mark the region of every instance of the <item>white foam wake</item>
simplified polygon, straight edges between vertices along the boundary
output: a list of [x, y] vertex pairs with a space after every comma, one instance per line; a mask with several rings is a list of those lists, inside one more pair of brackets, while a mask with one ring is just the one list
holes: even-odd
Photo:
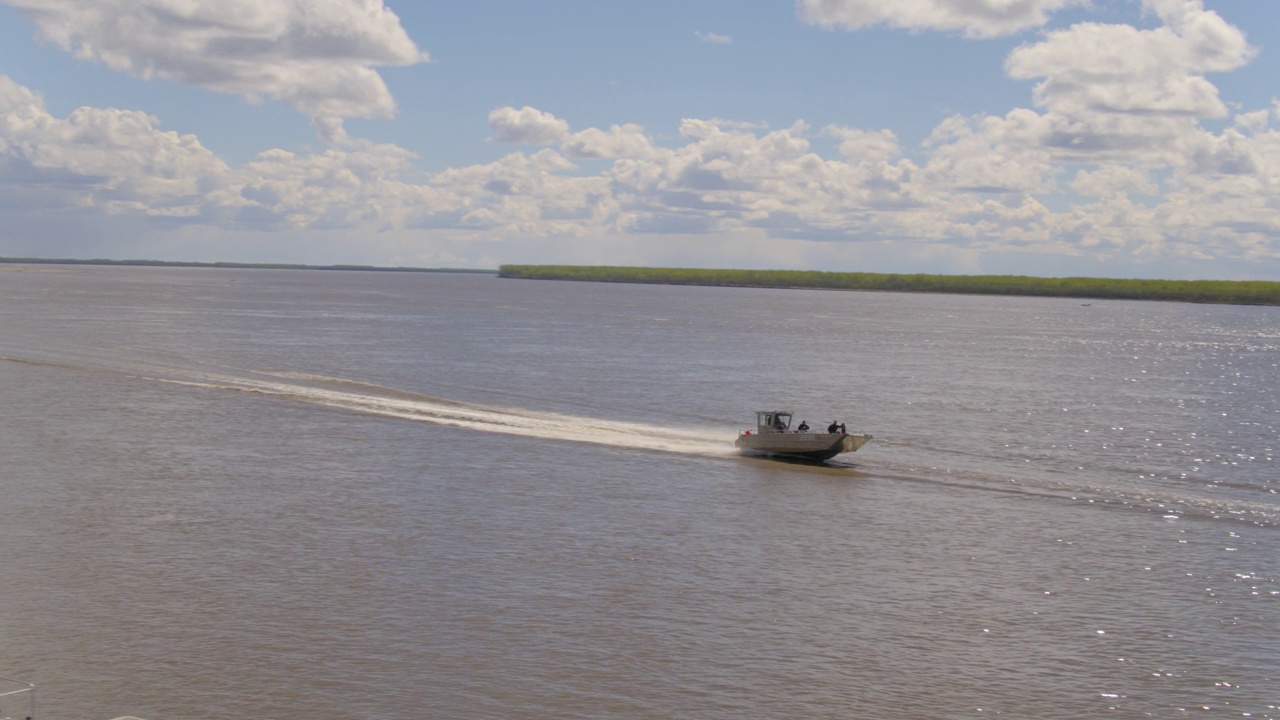
[[731, 431], [616, 421], [509, 407], [488, 406], [429, 396], [346, 379], [285, 372], [276, 373], [252, 372], [270, 379], [201, 373], [197, 378], [151, 377], [147, 379], [174, 384], [212, 389], [254, 393], [351, 411], [479, 431], [546, 439], [695, 455], [728, 455], [734, 453]]

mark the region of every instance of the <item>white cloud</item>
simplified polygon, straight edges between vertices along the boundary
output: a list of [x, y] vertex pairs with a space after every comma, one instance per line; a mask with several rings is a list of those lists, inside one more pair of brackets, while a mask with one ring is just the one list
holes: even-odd
[[1267, 110], [1252, 111], [1235, 115], [1234, 122], [1237, 127], [1251, 133], [1257, 133], [1265, 130], [1270, 121], [1271, 113]]
[[932, 188], [941, 191], [1037, 194], [1060, 190], [1056, 179], [1069, 164], [1099, 164], [1098, 174], [1079, 174], [1071, 187], [1080, 193], [1104, 197], [1111, 193], [1099, 185], [1103, 178], [1116, 178], [1120, 168], [1141, 168], [1141, 172], [1167, 171], [1174, 186], [1187, 174], [1247, 175], [1260, 173], [1269, 161], [1258, 151], [1258, 136], [1268, 124], [1265, 110], [1241, 115], [1238, 128], [1215, 135], [1200, 127], [1200, 118], [1224, 118], [1230, 113], [1204, 72], [1237, 68], [1254, 55], [1240, 32], [1194, 0], [1164, 0], [1149, 3], [1157, 16], [1171, 24], [1144, 31], [1127, 25], [1084, 23], [1046, 34], [1040, 41], [1024, 44], [1010, 53], [1005, 66], [1010, 76], [1021, 79], [1044, 78], [1034, 89], [1034, 101], [1043, 112], [1015, 108], [1003, 117], [950, 118], [939, 125], [926, 143], [929, 155], [924, 174]]
[[1222, 72], [1235, 69], [1248, 62], [1256, 54], [1240, 31], [1226, 22], [1214, 12], [1205, 10], [1202, 0], [1144, 0], [1144, 6], [1161, 19], [1167, 27], [1181, 39], [1183, 45], [1181, 62], [1196, 71], [1207, 72]]
[[654, 147], [641, 126], [634, 124], [615, 125], [606, 131], [595, 128], [588, 128], [572, 135], [565, 140], [562, 147], [569, 156], [586, 159], [622, 158], [648, 158], [654, 153]]
[[1254, 176], [1266, 165], [1266, 161], [1262, 155], [1265, 151], [1255, 137], [1246, 136], [1231, 127], [1219, 135], [1200, 133], [1190, 138], [1187, 143], [1190, 171], [1197, 174], [1212, 175], [1231, 175]]
[[508, 143], [538, 145], [550, 144], [561, 141], [568, 135], [569, 127], [567, 122], [549, 113], [527, 106], [518, 110], [512, 107], [497, 108], [489, 113], [488, 122], [497, 142]]
[[1011, 53], [1006, 62], [1007, 74], [1016, 79], [1046, 78], [1034, 88], [1036, 103], [1062, 115], [1129, 115], [1137, 117], [1175, 118], [1182, 117], [1223, 117], [1227, 112], [1214, 86], [1203, 77], [1203, 73], [1235, 69], [1247, 63], [1254, 54], [1241, 33], [1214, 13], [1203, 10], [1198, 1], [1166, 0], [1155, 5], [1179, 5], [1177, 14], [1167, 7], [1159, 14], [1169, 24], [1152, 30], [1142, 30], [1126, 25], [1078, 24], [1068, 29], [1049, 33], [1043, 41], [1022, 46]]
[[62, 119], [51, 116], [38, 95], [0, 75], [0, 186], [28, 194], [41, 190], [47, 206], [92, 209], [108, 214], [141, 214], [264, 229], [279, 227], [349, 227], [357, 224], [394, 222], [422, 197], [422, 189], [396, 180], [414, 156], [399, 147], [343, 138], [344, 147], [302, 157], [282, 150], [266, 151], [242, 168], [233, 168], [202, 146], [196, 137], [157, 129], [155, 119], [141, 112], [81, 107]]
[[489, 164], [448, 170], [434, 176], [428, 190], [428, 202], [416, 208], [410, 222], [413, 227], [464, 229], [532, 235], [579, 235], [610, 226], [613, 204], [608, 195], [608, 182], [602, 177], [575, 178], [557, 174], [573, 168], [573, 164], [553, 150], [544, 149], [532, 154], [513, 153]]
[[733, 40], [732, 36], [708, 32], [704, 32], [698, 31], [694, 34], [703, 42], [713, 44], [731, 44]]
[[828, 28], [855, 30], [881, 24], [917, 31], [929, 30], [958, 31], [970, 37], [990, 37], [1010, 34], [1045, 24], [1052, 13], [1067, 7], [1087, 4], [1087, 0], [797, 0], [797, 14], [802, 21]]
[[238, 202], [225, 186], [231, 170], [194, 137], [155, 129], [155, 119], [141, 112], [80, 107], [63, 120], [51, 117], [38, 95], [0, 75], [0, 183], [29, 192], [38, 186], [48, 189], [47, 200], [64, 207], [96, 207], [109, 212], [132, 212], [179, 217], [196, 215], [209, 203], [234, 205]]
[[1071, 184], [1072, 189], [1080, 195], [1105, 198], [1127, 195], [1131, 193], [1146, 195], [1155, 195], [1159, 188], [1151, 179], [1149, 174], [1144, 169], [1116, 165], [1101, 168], [1095, 171], [1080, 170]]
[[268, 98], [276, 100], [310, 116], [355, 117], [389, 117], [395, 113], [394, 99], [374, 67], [408, 65], [428, 60], [400, 26], [398, 17], [378, 0], [216, 0], [4, 0], [35, 22], [39, 36], [82, 59], [99, 62], [115, 70], [148, 79], [156, 77], [251, 99]]
[[878, 209], [911, 207], [918, 202], [913, 195], [914, 166], [906, 160], [896, 165], [871, 160], [854, 165], [824, 159], [810, 150], [805, 123], [763, 134], [721, 127], [712, 121], [685, 119], [680, 129], [687, 142], [677, 149], [660, 151], [646, 158], [629, 158], [616, 161], [611, 172], [613, 194], [620, 204], [620, 227], [651, 232], [725, 232], [738, 228], [761, 228], [780, 236], [808, 234], [820, 238], [854, 238], [877, 232], [860, 221]]
[[1045, 143], [1052, 130], [1049, 120], [1029, 110], [1017, 109], [1002, 117], [991, 116], [974, 118], [951, 117], [940, 124], [926, 141], [926, 147], [933, 148], [925, 169], [931, 186], [942, 192], [1019, 193], [1036, 193], [1051, 189], [1053, 166]]
[[[902, 148], [893, 132], [828, 125], [817, 134], [838, 140], [839, 150], [817, 151], [806, 122], [775, 130], [714, 119], [685, 118], [677, 136], [659, 146], [641, 125], [627, 124], [569, 132], [569, 122], [536, 108], [500, 108], [490, 118], [498, 139], [559, 146], [509, 154], [496, 161], [419, 176], [413, 155], [402, 148], [350, 137], [335, 119], [316, 119], [317, 130], [332, 143], [317, 154], [269, 150], [240, 167], [231, 167], [190, 136], [165, 131], [146, 113], [82, 107], [63, 118], [52, 116], [34, 92], [0, 76], [0, 201], [13, 216], [36, 222], [39, 208], [73, 210], [111, 220], [156, 216], [229, 235], [246, 230], [274, 230], [294, 240], [343, 227], [410, 247], [417, 236], [425, 248], [411, 257], [462, 257], [466, 243], [523, 243], [539, 248], [640, 247], [667, 237], [675, 257], [722, 256], [711, 247], [749, 237], [757, 249], [769, 239], [787, 249], [759, 257], [797, 261], [835, 251], [800, 252], [796, 247], [910, 243], [912, 257], [971, 257], [976, 253], [1038, 253], [1046, 257], [1280, 259], [1280, 134], [1271, 109], [1245, 112], [1219, 133], [1200, 128], [1194, 117], [1176, 116], [1177, 124], [1144, 124], [1144, 113], [1099, 112], [1059, 104], [1045, 110], [1016, 109], [1001, 116], [952, 117], [940, 124], [920, 148]], [[1132, 117], [1135, 148], [1066, 151], [1055, 143], [1074, 124], [1093, 131], [1100, 116]], [[428, 250], [428, 238], [449, 238], [438, 250]]]
[[830, 125], [823, 129], [823, 135], [840, 139], [839, 151], [841, 156], [851, 161], [880, 160], [888, 160], [900, 154], [901, 150], [895, 133], [887, 129], [876, 131], [867, 131], [859, 129]]
[[414, 157], [411, 153], [392, 145], [381, 145], [366, 141], [348, 140], [343, 148], [330, 148], [321, 153], [300, 155], [281, 150], [263, 152], [235, 173], [232, 182], [237, 195], [245, 201], [234, 221], [265, 229], [281, 227], [320, 228], [381, 227], [388, 224], [401, 224], [412, 208], [425, 200], [426, 189], [397, 179]]

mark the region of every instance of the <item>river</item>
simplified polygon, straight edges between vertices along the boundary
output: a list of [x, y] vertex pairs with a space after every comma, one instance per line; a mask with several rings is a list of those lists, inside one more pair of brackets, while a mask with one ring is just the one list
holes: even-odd
[[[482, 275], [236, 269], [11, 266], [0, 271], [0, 675], [36, 683], [39, 720], [259, 718], [875, 718], [1280, 718], [1280, 396], [1280, 308], [1040, 298], [627, 285], [511, 280]], [[837, 420], [876, 438], [859, 451], [819, 466], [737, 456], [731, 443], [761, 409], [790, 410], [816, 428]]]

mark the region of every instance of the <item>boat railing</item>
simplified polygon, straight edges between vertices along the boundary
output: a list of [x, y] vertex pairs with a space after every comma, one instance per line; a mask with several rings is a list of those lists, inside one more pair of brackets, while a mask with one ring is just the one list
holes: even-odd
[[8, 678], [0, 677], [0, 720], [33, 720], [35, 713], [35, 684]]

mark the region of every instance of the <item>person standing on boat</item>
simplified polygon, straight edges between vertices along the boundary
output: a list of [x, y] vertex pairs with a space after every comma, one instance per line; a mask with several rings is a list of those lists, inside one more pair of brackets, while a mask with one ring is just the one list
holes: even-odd
[[827, 431], [830, 434], [834, 434], [841, 430], [841, 425], [834, 421], [828, 426]]
[[810, 428], [806, 421], [802, 420], [797, 428], [797, 433], [803, 433], [808, 432]]

